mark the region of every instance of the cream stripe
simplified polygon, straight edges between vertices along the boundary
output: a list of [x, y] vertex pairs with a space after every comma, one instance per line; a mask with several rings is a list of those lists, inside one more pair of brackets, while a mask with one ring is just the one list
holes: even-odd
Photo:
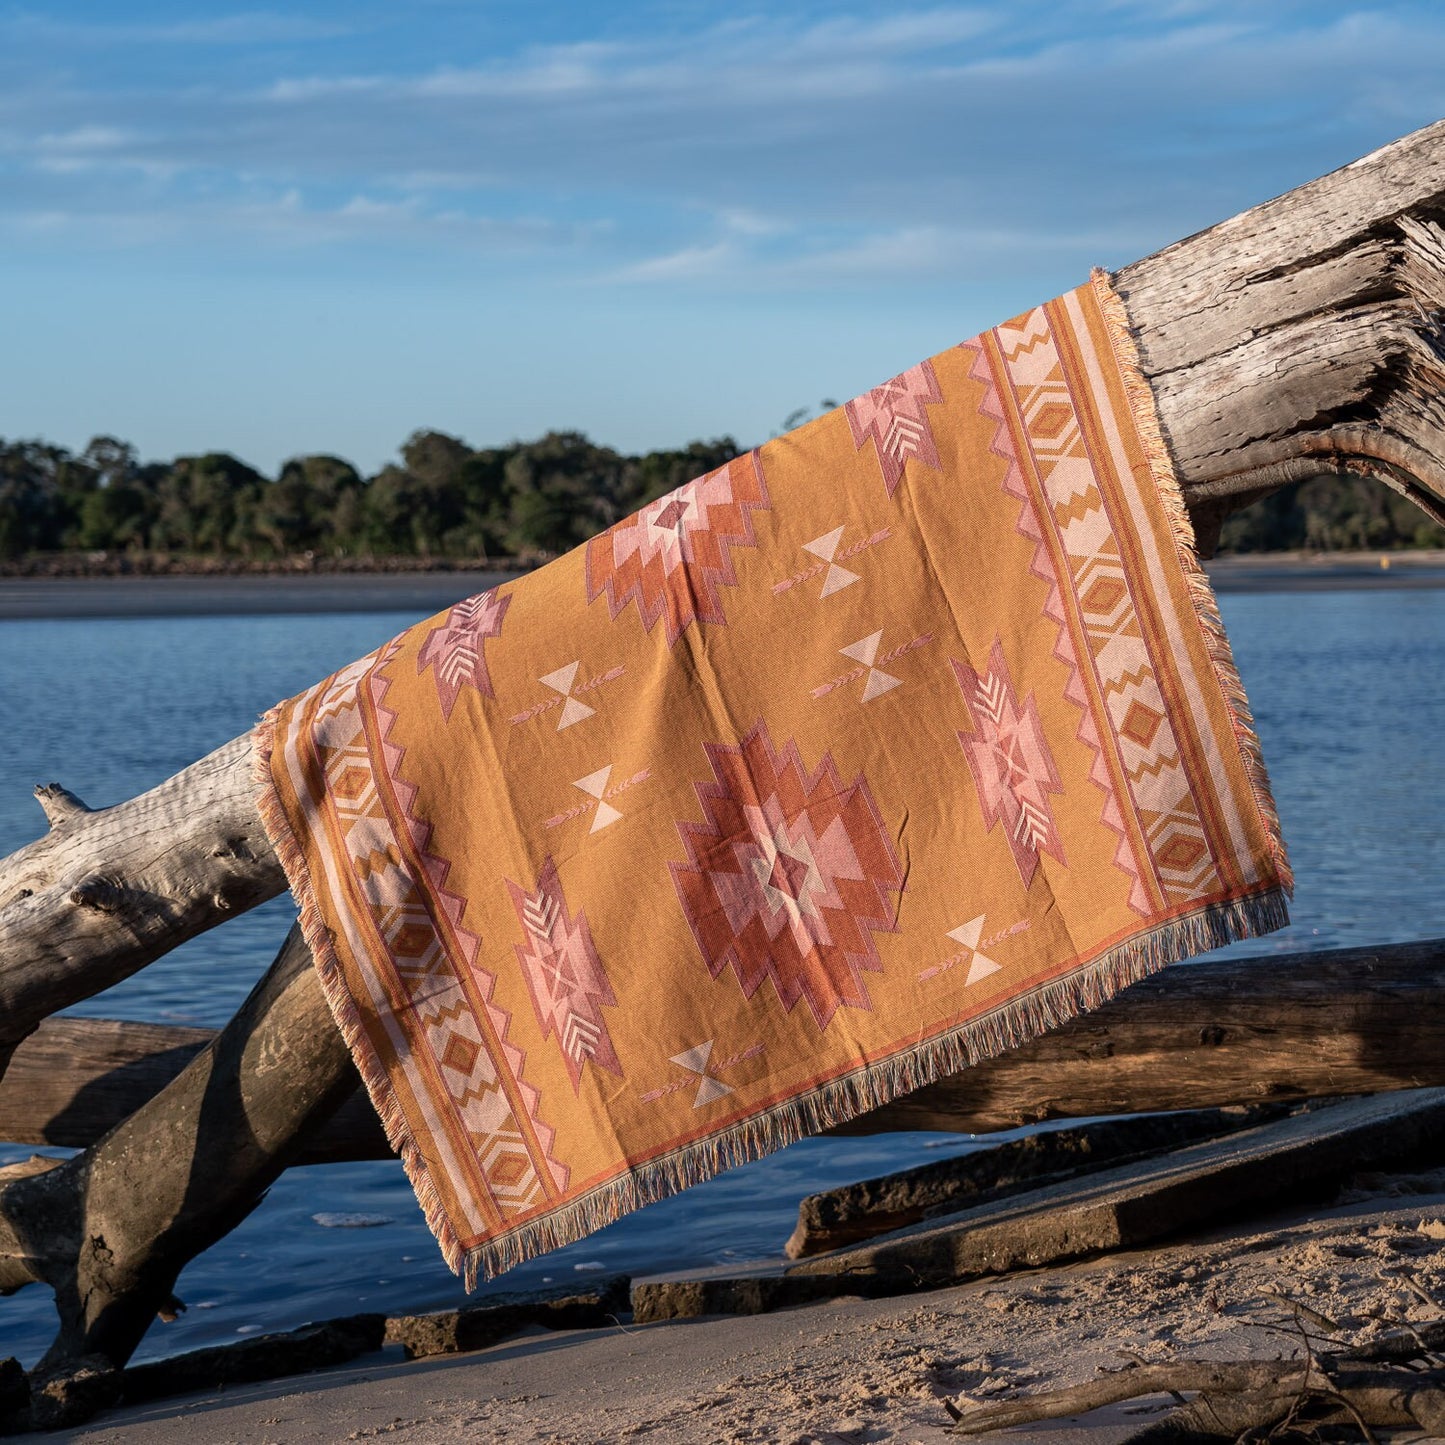
[[[1141, 525], [1135, 528], [1174, 655], [1189, 665], [1190, 678], [1184, 679], [1184, 692], [1205, 756], [1211, 777], [1220, 780], [1216, 790], [1234, 851], [1234, 862], [1247, 886], [1260, 880], [1254, 847], [1236, 798], [1217, 735], [1200, 696], [1197, 674], [1180, 626], [1180, 620], [1151, 525]], [[1078, 349], [1099, 405], [1098, 410], [1116, 473], [1135, 514], [1141, 518], [1151, 516], [1133, 474], [1112, 407], [1107, 404], [1109, 394], [1090, 331], [1076, 291], [1061, 298], [1080, 343]]]

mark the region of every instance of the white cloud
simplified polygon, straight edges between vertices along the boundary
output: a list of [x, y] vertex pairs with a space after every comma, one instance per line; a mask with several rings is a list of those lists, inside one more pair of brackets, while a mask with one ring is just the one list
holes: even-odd
[[[815, 21], [745, 14], [703, 27], [529, 48], [481, 62], [460, 51], [447, 62], [269, 78], [252, 68], [177, 71], [172, 85], [105, 83], [81, 66], [61, 77], [24, 75], [0, 91], [0, 133], [9, 163], [0, 213], [121, 217], [131, 206], [148, 235], [195, 236], [216, 218], [275, 237], [274, 196], [297, 194], [296, 232], [337, 243], [389, 236], [397, 245], [588, 251], [588, 274], [649, 284], [812, 285], [1014, 268], [1046, 255], [1117, 263], [1305, 178], [1445, 112], [1445, 12], [1417, 12], [1408, 26], [1388, 9], [1354, 14], [1323, 5], [1168, 4], [1029, 3], [945, 6]], [[260, 11], [198, 23], [216, 36], [260, 36], [287, 17]]]

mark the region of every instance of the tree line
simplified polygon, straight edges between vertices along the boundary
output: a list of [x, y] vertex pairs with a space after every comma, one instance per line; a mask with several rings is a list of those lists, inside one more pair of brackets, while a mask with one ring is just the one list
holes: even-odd
[[[77, 455], [45, 441], [0, 441], [0, 561], [53, 553], [148, 553], [261, 562], [306, 554], [321, 557], [411, 557], [478, 560], [557, 555], [680, 484], [720, 466], [742, 449], [728, 436], [639, 455], [625, 455], [574, 432], [554, 432], [532, 441], [478, 449], [438, 430], [415, 431], [401, 447], [398, 461], [365, 478], [350, 462], [324, 453], [293, 458], [271, 479], [226, 452], [181, 456], [166, 462], [142, 462], [131, 444], [99, 436]], [[1445, 533], [1402, 497], [1365, 479], [1320, 478], [1284, 489], [1225, 522], [1221, 551], [1384, 549], [1445, 546]]]

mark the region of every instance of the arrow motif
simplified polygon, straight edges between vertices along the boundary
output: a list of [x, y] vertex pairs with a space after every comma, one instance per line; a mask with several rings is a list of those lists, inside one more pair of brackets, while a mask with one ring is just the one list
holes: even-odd
[[961, 946], [961, 950], [941, 962], [919, 973], [918, 978], [921, 982], [948, 971], [967, 960], [969, 966], [964, 982], [966, 988], [999, 971], [1002, 966], [979, 951], [979, 947], [986, 915], [979, 915], [967, 922], [947, 931], [946, 936]]
[[697, 1075], [699, 1079], [693, 1105], [694, 1110], [734, 1092], [731, 1087], [707, 1072], [714, 1043], [712, 1039], [672, 1057], [670, 1061]]
[[843, 536], [844, 527], [840, 525], [828, 533], [805, 544], [803, 549], [829, 564], [819, 598], [825, 598], [861, 579], [859, 574], [843, 567], [834, 560]]

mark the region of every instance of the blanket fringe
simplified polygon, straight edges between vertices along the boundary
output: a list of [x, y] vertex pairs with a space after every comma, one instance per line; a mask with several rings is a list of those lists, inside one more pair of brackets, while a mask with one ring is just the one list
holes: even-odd
[[642, 1165], [543, 1218], [523, 1224], [467, 1252], [464, 1267], [467, 1290], [538, 1255], [582, 1239], [632, 1211], [853, 1118], [944, 1077], [1018, 1047], [1086, 1011], [1099, 1007], [1127, 985], [1144, 979], [1173, 961], [1284, 927], [1288, 921], [1283, 892], [1274, 887], [1266, 892], [1211, 906], [1126, 941], [1038, 991], [879, 1062], [864, 1067], [699, 1142]]
[[276, 792], [270, 768], [284, 703], [262, 716], [252, 733], [252, 774], [256, 789], [255, 801], [266, 834], [276, 852], [299, 910], [299, 924], [314, 961], [323, 994], [357, 1067], [370, 1100], [380, 1120], [389, 1146], [397, 1153], [445, 1261], [454, 1274], [466, 1273], [470, 1290], [476, 1278], [402, 1112], [389, 1079], [364, 1030], [362, 1020], [343, 977], [330, 932], [321, 915], [304, 854]]
[[1199, 559], [1193, 527], [1159, 417], [1154, 392], [1144, 373], [1124, 302], [1113, 287], [1109, 273], [1095, 267], [1091, 279], [1133, 415], [1134, 424], [1168, 520], [1193, 607], [1227, 706], [1237, 743], [1280, 885], [1291, 898], [1295, 886], [1257, 734], [1212, 588]]

